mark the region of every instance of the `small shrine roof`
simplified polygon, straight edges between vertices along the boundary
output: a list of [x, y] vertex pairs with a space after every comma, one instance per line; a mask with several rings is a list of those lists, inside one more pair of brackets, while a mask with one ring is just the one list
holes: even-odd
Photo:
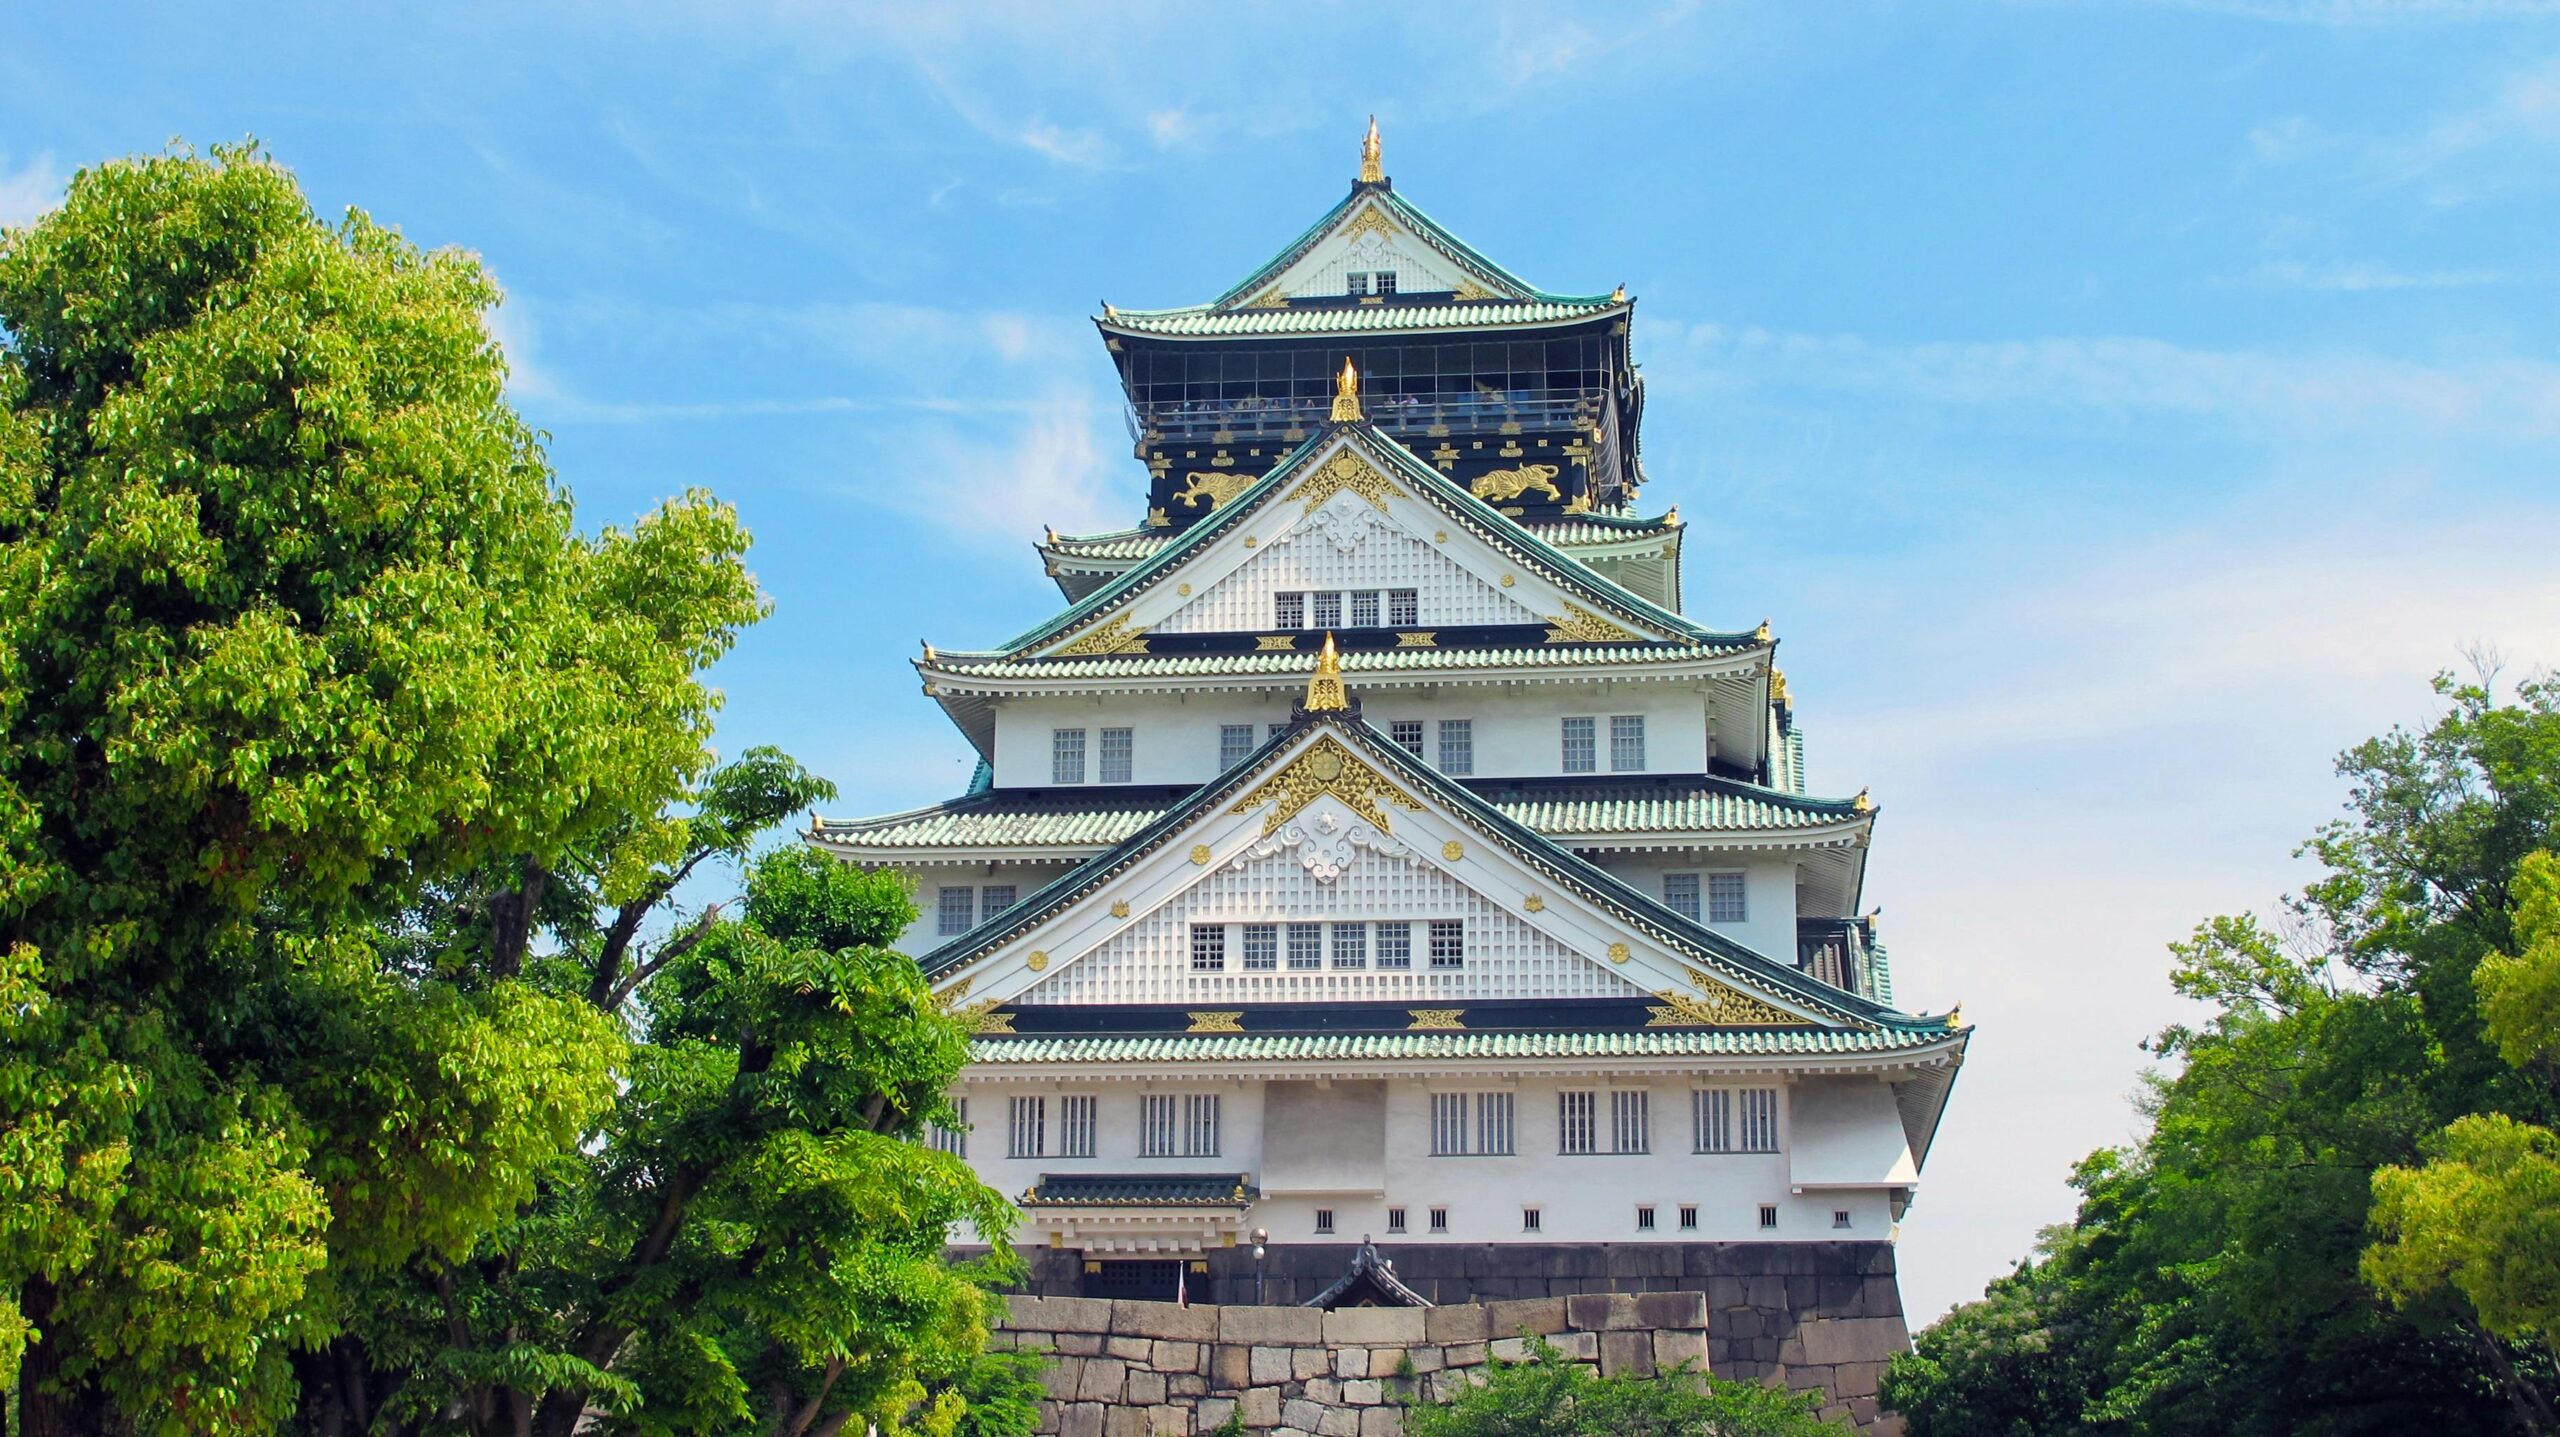
[[1141, 1206], [1244, 1207], [1260, 1195], [1244, 1173], [1190, 1174], [1157, 1174], [1045, 1173], [1019, 1199], [1022, 1206]]

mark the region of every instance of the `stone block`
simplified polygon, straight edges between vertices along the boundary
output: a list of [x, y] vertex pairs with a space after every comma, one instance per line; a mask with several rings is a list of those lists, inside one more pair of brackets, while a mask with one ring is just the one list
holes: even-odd
[[1148, 1416], [1144, 1409], [1121, 1406], [1106, 1409], [1104, 1437], [1150, 1437]]
[[1195, 1419], [1198, 1430], [1202, 1432], [1213, 1432], [1238, 1414], [1239, 1400], [1232, 1397], [1205, 1397], [1195, 1407]]
[[1409, 1346], [1425, 1341], [1424, 1310], [1416, 1308], [1347, 1308], [1323, 1314], [1323, 1340], [1330, 1345], [1391, 1346]]
[[1290, 1398], [1281, 1403], [1281, 1424], [1312, 1432], [1317, 1429], [1323, 1418], [1326, 1409], [1317, 1403], [1304, 1398]]
[[1290, 1380], [1294, 1375], [1292, 1367], [1296, 1349], [1276, 1346], [1255, 1346], [1250, 1349], [1249, 1377], [1252, 1384], [1280, 1383]]
[[1890, 1360], [1908, 1343], [1900, 1319], [1893, 1318], [1811, 1320], [1798, 1328], [1804, 1350], [1804, 1362], [1819, 1364]]
[[1239, 1405], [1246, 1426], [1252, 1428], [1270, 1428], [1278, 1425], [1282, 1416], [1282, 1398], [1280, 1389], [1275, 1386], [1256, 1386], [1243, 1393]]
[[1566, 1330], [1566, 1298], [1542, 1298], [1496, 1302], [1487, 1306], [1489, 1335], [1496, 1337], [1512, 1337], [1524, 1332], [1541, 1335], [1550, 1335]]
[[1382, 1379], [1396, 1376], [1409, 1363], [1413, 1362], [1413, 1354], [1427, 1349], [1405, 1349], [1379, 1348], [1369, 1350], [1366, 1372], [1357, 1375]]
[[1127, 1364], [1116, 1359], [1102, 1358], [1085, 1359], [1077, 1384], [1075, 1395], [1079, 1400], [1115, 1403], [1121, 1400]]
[[1087, 1357], [1103, 1355], [1107, 1337], [1086, 1333], [1059, 1333], [1055, 1339], [1055, 1350], [1064, 1355]]
[[1145, 1369], [1133, 1369], [1127, 1373], [1125, 1381], [1125, 1399], [1129, 1404], [1151, 1406], [1163, 1404], [1167, 1396], [1164, 1374]]
[[1206, 1305], [1187, 1308], [1170, 1303], [1116, 1300], [1111, 1303], [1111, 1332], [1127, 1336], [1200, 1342], [1218, 1340], [1222, 1309]]
[[1051, 1360], [1041, 1371], [1040, 1380], [1044, 1389], [1051, 1398], [1064, 1401], [1074, 1397], [1081, 1378], [1083, 1359], [1074, 1357], [1059, 1357]]
[[1862, 1397], [1875, 1397], [1878, 1393], [1883, 1364], [1871, 1362], [1853, 1362], [1840, 1365], [1834, 1369], [1834, 1379], [1829, 1389], [1834, 1399], [1847, 1400]]
[[1193, 1309], [1217, 1314], [1218, 1339], [1231, 1343], [1283, 1345], [1290, 1344], [1314, 1344], [1323, 1341], [1321, 1311], [1297, 1307], [1231, 1306], [1217, 1309]]
[[1583, 1331], [1557, 1334], [1548, 1339], [1566, 1358], [1578, 1361], [1592, 1361], [1598, 1358], [1600, 1333]]
[[1143, 1363], [1150, 1361], [1154, 1345], [1154, 1339], [1146, 1337], [1113, 1335], [1105, 1340], [1104, 1355], [1130, 1362]]
[[1358, 1437], [1359, 1427], [1358, 1413], [1350, 1409], [1335, 1408], [1327, 1409], [1319, 1420], [1316, 1430], [1318, 1437]]
[[1442, 1349], [1446, 1367], [1463, 1368], [1480, 1365], [1487, 1360], [1489, 1344], [1485, 1342], [1453, 1343]]
[[1652, 1376], [1654, 1369], [1652, 1333], [1631, 1330], [1615, 1330], [1599, 1334], [1601, 1371], [1604, 1376]]
[[1360, 1418], [1360, 1437], [1402, 1437], [1402, 1411], [1391, 1407], [1381, 1407], [1364, 1411]]
[[1424, 1340], [1433, 1343], [1487, 1341], [1493, 1336], [1488, 1309], [1479, 1303], [1427, 1309], [1424, 1313]]
[[1210, 1350], [1208, 1373], [1214, 1387], [1230, 1391], [1239, 1390], [1251, 1384], [1251, 1347], [1222, 1344]]
[[1059, 1437], [1104, 1437], [1106, 1409], [1100, 1405], [1079, 1403], [1063, 1407], [1055, 1430]]
[[1204, 1348], [1200, 1342], [1159, 1340], [1152, 1343], [1148, 1357], [1149, 1365], [1158, 1372], [1176, 1372], [1195, 1373], [1202, 1370]]
[[1636, 1298], [1625, 1294], [1592, 1294], [1567, 1298], [1567, 1326], [1586, 1331], [1610, 1331], [1631, 1329], [1638, 1325]]
[[1665, 1329], [1651, 1333], [1654, 1363], [1658, 1370], [1669, 1370], [1685, 1363], [1692, 1364], [1697, 1371], [1704, 1372], [1710, 1367], [1707, 1338], [1703, 1332]]
[[1341, 1384], [1337, 1379], [1326, 1377], [1311, 1378], [1303, 1384], [1301, 1395], [1310, 1401], [1329, 1406], [1340, 1402]]
[[1488, 1346], [1489, 1355], [1494, 1360], [1508, 1362], [1520, 1362], [1528, 1360], [1531, 1351], [1529, 1339], [1521, 1337], [1495, 1339]]
[[1336, 1347], [1333, 1353], [1333, 1374], [1339, 1378], [1367, 1376], [1370, 1357], [1370, 1349], [1363, 1347]]
[[1208, 1382], [1203, 1376], [1191, 1373], [1166, 1374], [1168, 1391], [1173, 1398], [1199, 1398], [1209, 1391]]
[[1017, 1328], [1057, 1332], [1106, 1334], [1111, 1331], [1111, 1302], [1107, 1300], [1070, 1297], [1034, 1297], [1012, 1296], [1007, 1299], [1010, 1325]]
[[1326, 1375], [1333, 1370], [1333, 1358], [1329, 1351], [1321, 1347], [1292, 1348], [1292, 1377], [1301, 1380]]
[[1440, 1370], [1447, 1365], [1446, 1349], [1435, 1346], [1427, 1346], [1410, 1350], [1409, 1354], [1414, 1373], [1418, 1375]]
[[1634, 1299], [1637, 1325], [1646, 1328], [1688, 1328], [1703, 1329], [1708, 1325], [1705, 1294], [1693, 1291], [1665, 1291], [1641, 1294]]
[[1378, 1380], [1361, 1379], [1343, 1383], [1341, 1390], [1341, 1400], [1350, 1405], [1363, 1407], [1380, 1405], [1385, 1399], [1384, 1388]]
[[1159, 1404], [1148, 1408], [1146, 1412], [1150, 1437], [1192, 1437], [1192, 1415], [1189, 1409], [1180, 1406]]

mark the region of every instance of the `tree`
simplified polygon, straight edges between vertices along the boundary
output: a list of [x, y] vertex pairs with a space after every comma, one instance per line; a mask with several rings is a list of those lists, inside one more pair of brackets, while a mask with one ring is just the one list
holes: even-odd
[[1412, 1437], [1817, 1437], [1846, 1430], [1815, 1416], [1822, 1399], [1820, 1392], [1792, 1392], [1748, 1382], [1719, 1382], [1686, 1366], [1656, 1375], [1602, 1377], [1587, 1365], [1571, 1361], [1554, 1345], [1533, 1337], [1528, 1357], [1518, 1362], [1498, 1360], [1479, 1370], [1483, 1379], [1461, 1388], [1444, 1402], [1409, 1408], [1403, 1429]]

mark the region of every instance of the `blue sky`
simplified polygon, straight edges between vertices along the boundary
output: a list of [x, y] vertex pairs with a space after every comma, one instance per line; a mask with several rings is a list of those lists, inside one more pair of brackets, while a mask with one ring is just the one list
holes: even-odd
[[2260, 905], [2304, 876], [2288, 852], [2340, 799], [2329, 756], [2365, 734], [2430, 712], [2425, 678], [2485, 644], [2517, 671], [2560, 661], [2560, 13], [2548, 4], [2324, 3], [1540, 6], [855, 5], [648, 0], [555, 6], [21, 4], [0, 9], [0, 224], [39, 213], [78, 165], [167, 143], [260, 137], [328, 212], [356, 204], [422, 242], [477, 250], [503, 281], [515, 391], [590, 523], [619, 522], [689, 485], [733, 500], [760, 536], [753, 563], [778, 609], [722, 666], [725, 746], [779, 742], [842, 784], [841, 812], [880, 812], [955, 792], [968, 755], [905, 668], [918, 643], [993, 643], [1058, 606], [1028, 546], [1039, 533], [1133, 523], [1142, 493], [1091, 312], [1208, 299], [1340, 198], [1373, 109], [1401, 192], [1536, 284], [1583, 293], [1628, 284], [1649, 388], [1646, 502], [1690, 519], [1687, 598], [1706, 623], [1775, 623], [1823, 792], [1871, 787], [1883, 811], [1871, 880], [1908, 1004], [1964, 1007], [1981, 1031], [1903, 1241], [1906, 1296], [1917, 1318], [1974, 1293], [2070, 1207], [2068, 1164], [2131, 1133], [2139, 1037], [2173, 1017], [2163, 945], [2205, 914]]

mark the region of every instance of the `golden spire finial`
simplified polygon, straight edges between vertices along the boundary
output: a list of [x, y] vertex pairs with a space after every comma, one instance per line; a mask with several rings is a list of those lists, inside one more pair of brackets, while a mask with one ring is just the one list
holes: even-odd
[[1376, 118], [1373, 113], [1369, 118], [1368, 126], [1362, 145], [1362, 159], [1358, 180], [1363, 183], [1381, 183], [1384, 179], [1382, 164], [1382, 146]]
[[1755, 637], [1758, 641], [1765, 642], [1769, 641], [1771, 637], [1771, 628], [1770, 621], [1764, 618], [1759, 624], [1755, 632]]
[[1348, 697], [1342, 680], [1336, 646], [1332, 633], [1328, 632], [1318, 656], [1317, 666], [1309, 684], [1303, 707], [1307, 712], [1342, 711], [1349, 707]]
[[1337, 388], [1332, 407], [1331, 417], [1334, 422], [1357, 422], [1364, 418], [1358, 390], [1358, 374], [1354, 362], [1347, 356], [1337, 380]]
[[1862, 813], [1872, 811], [1873, 805], [1868, 788], [1862, 787], [1854, 799], [1854, 810]]

